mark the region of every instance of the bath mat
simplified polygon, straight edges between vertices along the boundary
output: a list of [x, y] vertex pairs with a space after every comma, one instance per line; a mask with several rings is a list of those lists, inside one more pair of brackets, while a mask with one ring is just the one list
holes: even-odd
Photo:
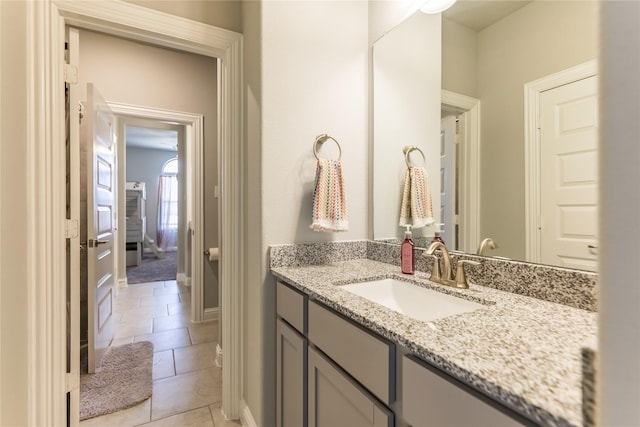
[[120, 346], [108, 348], [94, 374], [80, 375], [80, 420], [91, 418], [111, 413], [131, 407], [151, 397], [152, 393], [153, 344], [147, 340]]

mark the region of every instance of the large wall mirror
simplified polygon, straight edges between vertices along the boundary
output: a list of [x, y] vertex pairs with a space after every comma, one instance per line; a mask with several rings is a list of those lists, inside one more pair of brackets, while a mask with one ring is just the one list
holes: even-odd
[[[418, 11], [374, 43], [373, 76], [373, 174], [374, 236], [375, 240], [398, 241], [404, 234], [398, 223], [403, 178], [406, 168], [403, 146], [418, 146], [425, 155], [424, 165], [428, 173], [436, 221], [445, 223], [444, 240], [451, 249], [474, 254], [482, 238], [491, 237], [498, 246], [484, 254], [594, 271], [597, 246], [597, 68], [597, 1], [508, 1], [459, 0], [452, 8], [440, 15], [426, 15]], [[413, 231], [418, 246], [426, 246], [433, 235], [433, 226]], [[549, 249], [551, 244], [572, 248], [580, 254], [565, 256]], [[451, 133], [454, 137], [453, 164], [445, 156]], [[546, 134], [536, 130], [543, 121]]]

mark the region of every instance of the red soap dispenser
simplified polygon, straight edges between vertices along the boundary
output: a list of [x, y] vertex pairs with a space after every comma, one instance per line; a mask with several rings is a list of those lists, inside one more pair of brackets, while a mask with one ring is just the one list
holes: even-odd
[[436, 226], [436, 230], [434, 230], [434, 236], [431, 242], [432, 243], [436, 242], [440, 242], [443, 244], [445, 244], [444, 240], [442, 239], [441, 234], [445, 231], [441, 230], [444, 225], [444, 223], [436, 223], [435, 226]]
[[414, 249], [415, 245], [412, 239], [411, 226], [407, 224], [404, 239], [401, 245], [401, 267], [402, 273], [407, 274], [414, 274], [415, 270], [415, 253]]

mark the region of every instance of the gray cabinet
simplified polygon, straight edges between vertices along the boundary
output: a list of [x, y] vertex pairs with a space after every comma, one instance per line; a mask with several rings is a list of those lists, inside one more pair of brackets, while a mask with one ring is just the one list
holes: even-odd
[[307, 413], [307, 340], [282, 320], [277, 319], [277, 348], [276, 352], [277, 368], [277, 407], [276, 414], [278, 427], [306, 427]]
[[404, 419], [414, 427], [507, 427], [528, 425], [532, 424], [494, 402], [456, 381], [426, 364], [411, 357], [402, 356], [402, 386], [403, 406], [402, 411]]
[[308, 351], [309, 386], [308, 397], [309, 419], [308, 427], [393, 427], [393, 414], [373, 397], [367, 391], [352, 380], [337, 367], [318, 352], [312, 348]]

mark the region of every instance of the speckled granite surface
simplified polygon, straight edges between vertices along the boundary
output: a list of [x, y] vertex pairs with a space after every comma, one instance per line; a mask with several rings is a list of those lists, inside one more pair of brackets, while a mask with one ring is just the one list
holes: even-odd
[[[479, 266], [468, 266], [467, 270], [470, 280], [477, 284], [509, 292], [515, 293], [590, 311], [597, 311], [597, 274], [591, 272], [574, 270], [552, 266], [488, 257], [481, 257], [452, 251], [451, 256], [454, 269], [458, 259], [468, 259], [480, 262]], [[372, 241], [368, 241], [367, 258], [400, 266], [400, 249], [398, 245]], [[422, 257], [423, 249], [416, 249], [416, 269], [425, 272], [431, 272], [431, 263], [426, 258]]]
[[[586, 342], [593, 341], [597, 331], [597, 314], [579, 309], [483, 286], [472, 285], [469, 290], [460, 290], [433, 284], [427, 280], [428, 274], [419, 271], [413, 276], [401, 275], [397, 266], [367, 259], [363, 256], [344, 261], [328, 261], [323, 265], [302, 265], [287, 267], [272, 261], [272, 271], [274, 275], [362, 325], [403, 347], [446, 372], [532, 420], [546, 426], [563, 425], [579, 426], [583, 424], [582, 405], [582, 348]], [[486, 303], [485, 307], [475, 311], [430, 322], [418, 321], [385, 308], [340, 288], [339, 284], [386, 277], [408, 277], [421, 285]], [[375, 250], [365, 244], [366, 256], [372, 257]], [[275, 254], [280, 257], [279, 250], [275, 248]]]

